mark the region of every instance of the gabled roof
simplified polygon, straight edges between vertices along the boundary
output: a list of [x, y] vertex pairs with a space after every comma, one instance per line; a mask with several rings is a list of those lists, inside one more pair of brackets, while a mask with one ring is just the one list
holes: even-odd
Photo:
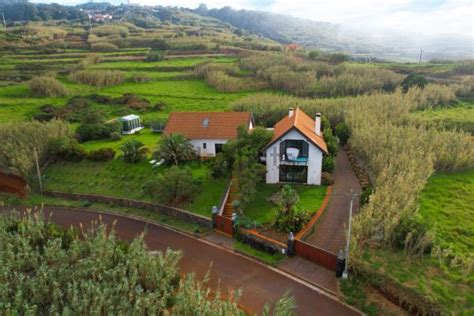
[[273, 137], [270, 143], [265, 147], [267, 148], [283, 136], [293, 129], [297, 130], [311, 142], [325, 153], [328, 154], [327, 146], [322, 135], [320, 136], [315, 133], [315, 120], [311, 119], [308, 115], [298, 108], [296, 109], [291, 117], [287, 115], [285, 117], [275, 124]]
[[170, 115], [164, 131], [165, 134], [181, 133], [188, 139], [237, 139], [237, 130], [240, 125], [243, 125], [249, 127], [252, 120], [251, 112], [172, 112]]

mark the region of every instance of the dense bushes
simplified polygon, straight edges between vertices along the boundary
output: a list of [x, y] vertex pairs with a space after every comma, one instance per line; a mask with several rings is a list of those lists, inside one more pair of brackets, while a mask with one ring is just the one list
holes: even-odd
[[120, 149], [123, 153], [123, 158], [125, 162], [130, 163], [137, 163], [143, 159], [144, 159], [146, 154], [149, 151], [145, 148], [143, 143], [137, 140], [133, 139], [125, 141], [121, 146]]
[[95, 86], [100, 87], [115, 85], [122, 83], [125, 77], [123, 72], [111, 70], [81, 70], [83, 71], [78, 71], [70, 75], [69, 79], [77, 83], [87, 84]]
[[75, 140], [63, 137], [55, 139], [51, 142], [51, 153], [58, 157], [67, 161], [82, 161], [87, 157], [87, 153], [85, 149]]
[[41, 165], [50, 155], [50, 142], [56, 138], [69, 136], [70, 133], [68, 125], [62, 121], [57, 120], [53, 120], [49, 122], [43, 123], [37, 121], [27, 122], [20, 122], [0, 124], [0, 169], [28, 177], [34, 166], [34, 148], [36, 148]]
[[[180, 275], [179, 270], [180, 253], [170, 250], [151, 255], [142, 235], [130, 243], [119, 240], [114, 232], [102, 225], [87, 229], [81, 234], [73, 230], [65, 230], [43, 219], [41, 213], [34, 215], [0, 217], [0, 257], [2, 261], [0, 268], [0, 295], [3, 303], [0, 307], [0, 315], [19, 314], [69, 314], [92, 315], [106, 311], [111, 314], [122, 315], [148, 314], [155, 315], [212, 315], [216, 314], [233, 316], [242, 315], [242, 311], [237, 307], [238, 292], [229, 292], [224, 300], [218, 291], [210, 291], [204, 283], [197, 281], [193, 275]], [[285, 296], [274, 310], [274, 315], [293, 315], [294, 301]]]
[[107, 161], [111, 160], [115, 157], [116, 153], [114, 149], [110, 148], [101, 148], [99, 149], [90, 151], [87, 156], [87, 159], [94, 161]]
[[105, 42], [97, 42], [99, 43], [95, 43], [91, 44], [91, 51], [96, 52], [113, 52], [118, 50], [118, 47], [115, 45], [111, 43]]
[[413, 102], [417, 105], [417, 109], [424, 109], [449, 106], [451, 104], [456, 101], [456, 87], [452, 86], [432, 84], [427, 84], [424, 88], [420, 88], [416, 87], [410, 88], [407, 93], [409, 98], [413, 99]]
[[121, 126], [119, 122], [102, 123], [104, 122], [90, 123], [85, 121], [80, 125], [76, 129], [76, 133], [77, 139], [81, 142], [85, 142], [91, 140], [97, 140], [110, 138], [110, 135], [115, 132], [120, 132]]
[[35, 77], [28, 82], [29, 88], [34, 94], [38, 96], [51, 97], [55, 97], [64, 96], [68, 94], [68, 92], [66, 88], [61, 82], [56, 79], [52, 77], [46, 76], [38, 76], [40, 77]]
[[302, 211], [297, 209], [297, 204], [299, 200], [299, 197], [296, 191], [289, 185], [285, 185], [277, 195], [274, 199], [275, 203], [277, 206], [277, 214], [273, 226], [277, 231], [287, 233], [292, 232], [296, 232], [300, 231], [303, 227], [309, 220], [311, 216], [308, 212]]
[[148, 195], [162, 203], [174, 205], [181, 205], [192, 201], [199, 191], [199, 188], [196, 181], [193, 177], [192, 172], [189, 168], [180, 168], [176, 166], [173, 166], [165, 171], [163, 175], [158, 175], [156, 179], [149, 181], [145, 186], [145, 190]]

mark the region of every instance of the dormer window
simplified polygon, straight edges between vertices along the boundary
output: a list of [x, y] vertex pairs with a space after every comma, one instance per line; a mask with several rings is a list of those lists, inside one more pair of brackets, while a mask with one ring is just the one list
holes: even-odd
[[208, 127], [209, 125], [209, 120], [210, 119], [207, 118], [203, 119], [202, 124], [203, 127]]

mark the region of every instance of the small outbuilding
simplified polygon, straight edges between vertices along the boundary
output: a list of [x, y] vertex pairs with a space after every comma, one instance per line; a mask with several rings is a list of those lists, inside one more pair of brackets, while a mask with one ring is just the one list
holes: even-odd
[[142, 129], [143, 129], [140, 119], [138, 115], [130, 114], [119, 119], [122, 125], [121, 133], [124, 134], [133, 134], [138, 131]]

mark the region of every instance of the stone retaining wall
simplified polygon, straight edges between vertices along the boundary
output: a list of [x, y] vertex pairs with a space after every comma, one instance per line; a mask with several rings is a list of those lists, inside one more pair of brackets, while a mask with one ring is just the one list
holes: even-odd
[[177, 208], [164, 205], [151, 203], [137, 200], [99, 195], [70, 193], [53, 191], [45, 191], [44, 194], [50, 196], [79, 201], [86, 201], [104, 203], [126, 207], [133, 207], [146, 210], [157, 212], [165, 215], [174, 217], [181, 220], [194, 223], [212, 230], [212, 219], [184, 210]]
[[234, 228], [234, 238], [243, 243], [247, 244], [255, 249], [263, 251], [271, 254], [282, 253], [282, 249], [286, 249], [286, 245], [274, 240], [258, 234], [258, 233], [249, 230], [243, 229]]

